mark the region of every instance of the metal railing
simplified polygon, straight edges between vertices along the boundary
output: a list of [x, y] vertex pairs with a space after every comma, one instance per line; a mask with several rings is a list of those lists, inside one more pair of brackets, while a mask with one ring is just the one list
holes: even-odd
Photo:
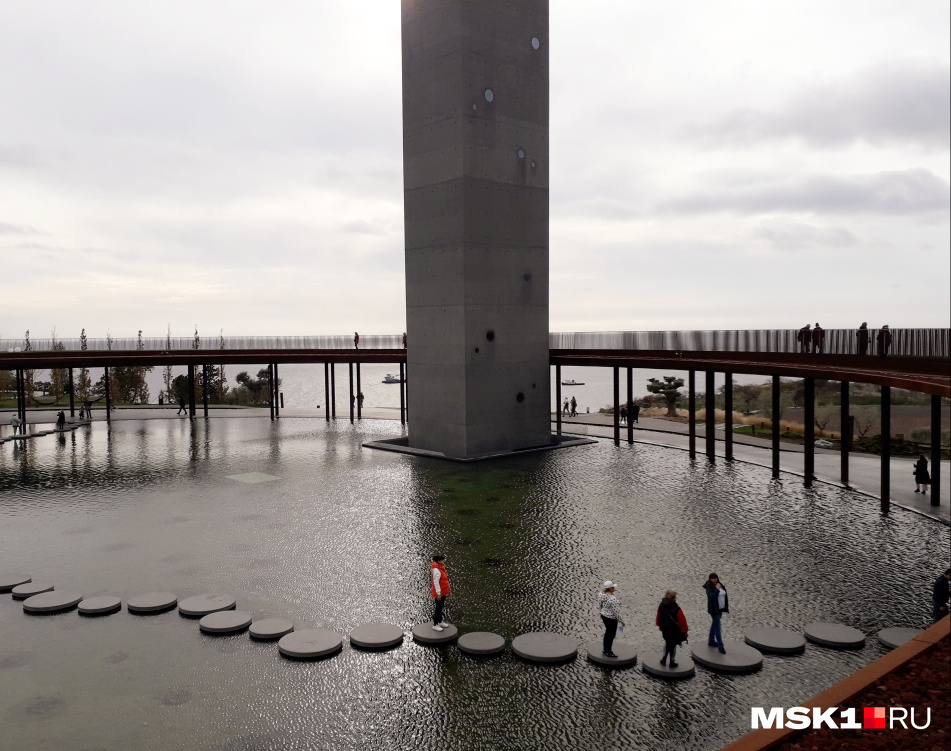
[[[86, 338], [85, 349], [93, 351], [131, 351], [140, 350], [158, 352], [190, 350], [210, 351], [221, 350], [261, 350], [354, 349], [354, 335], [302, 336], [223, 336], [203, 338], [188, 337], [96, 338]], [[0, 340], [0, 352], [45, 351], [61, 350], [70, 351], [82, 351], [83, 343], [79, 338], [35, 339], [31, 337], [29, 341], [25, 339], [14, 340], [6, 339]], [[402, 335], [361, 335], [358, 346], [362, 349], [402, 349]]]

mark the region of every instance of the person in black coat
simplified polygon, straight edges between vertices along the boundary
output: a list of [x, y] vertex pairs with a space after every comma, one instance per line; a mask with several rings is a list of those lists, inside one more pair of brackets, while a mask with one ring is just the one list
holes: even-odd
[[867, 326], [867, 322], [863, 322], [857, 332], [857, 354], [862, 355], [867, 355], [870, 341], [868, 328]]
[[57, 429], [61, 430], [65, 427], [66, 419], [64, 411], [60, 411], [57, 415], [57, 419], [56, 424]]
[[659, 664], [666, 667], [668, 655], [670, 659], [670, 668], [679, 667], [675, 660], [676, 647], [687, 640], [688, 626], [683, 612], [676, 601], [676, 590], [667, 590], [663, 599], [658, 607], [655, 622], [661, 631], [665, 644], [665, 650]]
[[932, 604], [933, 610], [933, 621], [936, 623], [949, 614], [949, 599], [951, 599], [951, 567], [936, 579], [933, 588]]
[[721, 630], [721, 623], [722, 613], [729, 612], [727, 591], [716, 573], [711, 573], [703, 586], [707, 596], [707, 609], [712, 619], [708, 640], [708, 646], [717, 646], [720, 653], [725, 653]]
[[928, 470], [928, 462], [924, 454], [919, 454], [919, 457], [915, 465], [914, 474], [916, 485], [915, 493], [928, 493], [928, 487], [931, 483], [931, 479]]

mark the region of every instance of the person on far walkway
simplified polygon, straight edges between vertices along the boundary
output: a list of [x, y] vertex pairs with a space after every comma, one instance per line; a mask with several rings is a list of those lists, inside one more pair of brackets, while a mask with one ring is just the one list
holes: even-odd
[[567, 397], [565, 397], [563, 406], [562, 411], [564, 416], [570, 416], [570, 406], [569, 401]]
[[924, 454], [919, 454], [919, 458], [915, 464], [914, 470], [914, 474], [916, 485], [915, 493], [920, 493], [927, 494], [931, 480], [928, 470], [928, 462]]
[[598, 604], [600, 616], [605, 626], [605, 633], [603, 637], [603, 656], [610, 658], [618, 658], [613, 651], [613, 642], [616, 635], [619, 622], [622, 626], [626, 625], [620, 617], [620, 601], [615, 595], [615, 585], [612, 580], [607, 580], [602, 585], [601, 591], [598, 595]]
[[91, 401], [87, 400], [84, 402], [86, 414], [86, 420], [91, 420], [92, 418], [91, 410], [92, 406]]
[[363, 391], [359, 392], [357, 398], [358, 406], [361, 410], [363, 409], [364, 401], [364, 397]]
[[885, 358], [890, 348], [892, 337], [888, 325], [883, 325], [878, 333], [877, 337], [878, 353], [881, 358]]
[[354, 345], [355, 349], [358, 349], [359, 347], [360, 336], [358, 332], [355, 332], [354, 337]]
[[570, 402], [570, 410], [569, 417], [577, 417], [577, 402], [574, 396], [572, 396]]
[[812, 335], [813, 353], [818, 354], [822, 353], [824, 349], [825, 330], [816, 322], [815, 327], [812, 331]]
[[60, 411], [57, 415], [57, 419], [56, 424], [57, 429], [61, 430], [65, 427], [66, 419], [64, 411]]
[[619, 422], [625, 424], [627, 423], [628, 411], [626, 406], [621, 405], [619, 409]]
[[407, 333], [403, 331], [402, 338], [402, 346], [404, 350], [407, 349]]
[[638, 423], [639, 419], [640, 405], [634, 404], [631, 408], [631, 418], [634, 423]]
[[180, 396], [178, 401], [179, 409], [176, 415], [184, 413], [187, 414], [186, 401], [184, 397]]
[[949, 614], [949, 599], [951, 599], [951, 568], [948, 568], [942, 575], [937, 578], [933, 586], [932, 600], [933, 616], [933, 622], [936, 623]]
[[18, 435], [21, 431], [21, 422], [18, 416], [14, 415], [11, 419], [11, 424], [13, 431], [13, 435]]
[[661, 630], [665, 644], [665, 650], [659, 664], [666, 667], [668, 655], [670, 659], [670, 668], [679, 667], [675, 660], [676, 647], [687, 640], [688, 630], [686, 619], [676, 600], [677, 593], [673, 590], [667, 590], [657, 610], [655, 623]]
[[857, 354], [862, 355], [867, 355], [870, 341], [867, 322], [863, 322], [859, 328], [856, 335], [857, 339]]
[[450, 587], [448, 575], [444, 564], [445, 556], [440, 554], [436, 554], [432, 556], [431, 575], [431, 593], [435, 603], [433, 623], [433, 630], [440, 632], [450, 625], [443, 620], [443, 614], [445, 599], [450, 593]]
[[808, 354], [810, 350], [811, 338], [811, 328], [810, 324], [807, 324], [797, 332], [797, 340], [800, 344], [800, 353]]
[[708, 646], [716, 646], [719, 652], [725, 654], [725, 650], [722, 638], [721, 627], [721, 619], [723, 613], [729, 612], [727, 591], [716, 573], [711, 573], [703, 586], [707, 596], [707, 609], [712, 619], [708, 640]]

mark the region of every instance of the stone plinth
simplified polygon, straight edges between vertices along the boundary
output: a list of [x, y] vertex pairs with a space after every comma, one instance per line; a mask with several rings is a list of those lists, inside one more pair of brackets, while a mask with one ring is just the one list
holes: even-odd
[[491, 656], [501, 654], [504, 650], [506, 640], [500, 635], [490, 632], [470, 632], [462, 635], [458, 639], [457, 646], [464, 653], [475, 656]]
[[191, 617], [200, 617], [213, 612], [234, 609], [236, 606], [235, 598], [226, 594], [204, 594], [187, 598], [179, 604], [179, 612], [183, 615]]
[[603, 643], [599, 640], [586, 645], [585, 649], [589, 661], [604, 667], [615, 668], [623, 668], [633, 666], [637, 660], [637, 650], [633, 645], [617, 640], [613, 644], [612, 651], [618, 656], [614, 658], [608, 657], [602, 654]]
[[747, 644], [761, 652], [775, 654], [795, 654], [802, 653], [805, 649], [806, 641], [802, 634], [785, 629], [774, 627], [758, 627], [749, 629], [745, 632], [744, 637]]
[[22, 584], [31, 582], [31, 578], [29, 575], [17, 574], [2, 574], [0, 577], [0, 593], [9, 593], [14, 588]]
[[104, 595], [106, 596], [97, 596], [89, 598], [85, 598], [79, 603], [78, 612], [83, 615], [103, 615], [116, 612], [121, 609], [121, 601], [119, 597]]
[[655, 677], [667, 680], [679, 680], [695, 676], [695, 664], [685, 649], [683, 654], [678, 654], [676, 659], [677, 667], [673, 668], [668, 665], [661, 665], [660, 660], [663, 652], [654, 653], [647, 656], [642, 656], [641, 660], [642, 670]]
[[38, 594], [54, 590], [54, 585], [42, 582], [30, 582], [18, 585], [12, 588], [11, 592], [13, 599], [23, 600]]
[[857, 649], [865, 646], [865, 636], [862, 632], [843, 624], [823, 622], [809, 623], [804, 630], [805, 637], [809, 640], [820, 645], [836, 649]]
[[297, 659], [315, 659], [329, 656], [338, 652], [342, 649], [342, 638], [335, 632], [325, 629], [305, 629], [289, 633], [282, 637], [278, 643], [278, 648], [281, 654]]
[[351, 644], [362, 649], [375, 650], [382, 650], [392, 648], [402, 644], [404, 634], [401, 628], [393, 624], [379, 623], [370, 623], [358, 627], [349, 633], [349, 637]]
[[880, 642], [889, 649], [894, 649], [904, 644], [924, 632], [920, 629], [912, 628], [893, 627], [883, 629], [878, 632], [877, 636]]
[[514, 637], [512, 644], [512, 651], [520, 657], [531, 662], [546, 663], [559, 663], [569, 661], [575, 658], [577, 654], [577, 643], [572, 639], [562, 635], [549, 632], [533, 632]]
[[251, 625], [249, 631], [250, 637], [259, 640], [269, 640], [278, 639], [289, 633], [294, 631], [294, 623], [288, 619], [280, 618], [268, 618], [258, 621], [254, 621]]
[[753, 672], [760, 669], [763, 663], [763, 655], [758, 650], [739, 641], [724, 640], [725, 653], [721, 653], [717, 647], [705, 644], [697, 645], [691, 649], [692, 658], [695, 662], [715, 671], [733, 673], [744, 673]]
[[199, 622], [200, 631], [210, 634], [229, 634], [239, 632], [251, 626], [252, 618], [249, 612], [234, 610], [225, 610], [211, 613], [202, 617]]
[[154, 614], [169, 610], [177, 605], [177, 598], [175, 594], [168, 592], [153, 592], [136, 596], [128, 600], [127, 605], [128, 612], [136, 614]]
[[24, 612], [35, 613], [52, 613], [67, 610], [76, 606], [82, 599], [82, 593], [60, 591], [50, 591], [27, 598], [23, 603]]
[[458, 637], [458, 628], [454, 625], [450, 624], [440, 632], [434, 631], [432, 622], [427, 622], [414, 627], [412, 631], [414, 641], [427, 645], [439, 645], [451, 643]]

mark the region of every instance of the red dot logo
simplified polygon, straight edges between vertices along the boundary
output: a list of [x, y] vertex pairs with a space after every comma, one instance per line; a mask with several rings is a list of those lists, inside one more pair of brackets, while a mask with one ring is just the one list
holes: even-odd
[[866, 729], [886, 729], [886, 707], [866, 707], [864, 710], [864, 718], [863, 727]]

